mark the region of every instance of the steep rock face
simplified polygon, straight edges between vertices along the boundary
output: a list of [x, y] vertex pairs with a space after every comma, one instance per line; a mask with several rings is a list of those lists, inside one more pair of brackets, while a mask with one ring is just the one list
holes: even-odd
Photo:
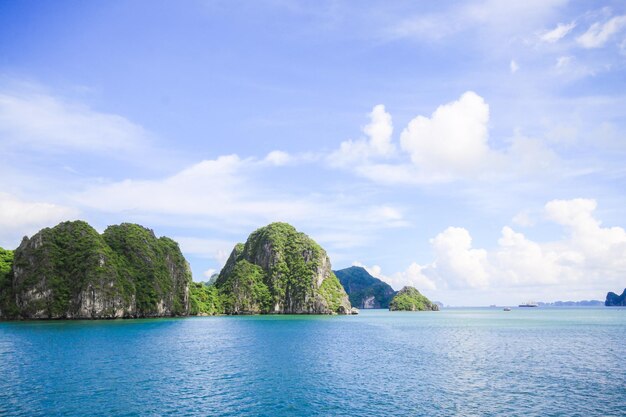
[[617, 295], [616, 293], [610, 292], [607, 295], [605, 303], [605, 306], [626, 306], [626, 290], [625, 288], [621, 295]]
[[353, 266], [341, 270], [333, 271], [336, 275], [349, 297], [351, 304], [356, 307], [365, 309], [378, 308], [388, 308], [391, 300], [396, 293], [391, 286], [377, 278], [370, 275], [363, 267]]
[[420, 293], [416, 288], [409, 286], [405, 286], [395, 295], [390, 304], [389, 309], [392, 311], [439, 311], [439, 306]]
[[236, 245], [215, 283], [221, 295], [224, 311], [228, 314], [280, 313], [285, 314], [350, 314], [351, 308], [347, 295], [331, 269], [331, 265], [327, 254], [316, 242], [286, 223], [273, 223], [253, 232], [245, 243]]
[[156, 238], [153, 232], [140, 226], [126, 223], [118, 226], [111, 226], [101, 235], [84, 221], [63, 222], [55, 227], [42, 230], [29, 239], [25, 238], [15, 251], [10, 280], [10, 288], [4, 290], [3, 315], [9, 318], [39, 318], [58, 319], [138, 317], [150, 317], [184, 315], [189, 313], [189, 301], [188, 297], [191, 275], [189, 267], [175, 242], [167, 238]]

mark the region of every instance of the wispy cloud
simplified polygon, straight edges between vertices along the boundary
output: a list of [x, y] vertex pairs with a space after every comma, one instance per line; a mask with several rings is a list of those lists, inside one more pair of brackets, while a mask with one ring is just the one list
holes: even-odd
[[577, 26], [575, 22], [568, 23], [570, 24], [559, 23], [554, 29], [544, 32], [540, 37], [542, 41], [549, 43], [554, 43], [565, 37], [567, 35]]
[[94, 153], [105, 153], [112, 157], [117, 153], [131, 152], [135, 153], [146, 146], [148, 141], [146, 131], [141, 127], [118, 115], [96, 111], [82, 103], [65, 100], [48, 94], [40, 89], [32, 87], [22, 91], [0, 90], [0, 142], [6, 147], [22, 149], [26, 148], [47, 153], [77, 152]]
[[598, 48], [602, 47], [617, 34], [626, 28], [626, 15], [622, 15], [613, 17], [604, 23], [596, 22], [591, 25], [588, 30], [577, 38], [577, 42], [584, 48]]

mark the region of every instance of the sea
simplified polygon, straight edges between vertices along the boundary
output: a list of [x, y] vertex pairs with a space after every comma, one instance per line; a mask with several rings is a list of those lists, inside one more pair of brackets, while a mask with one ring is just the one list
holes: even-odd
[[391, 312], [384, 310], [362, 310], [359, 316], [236, 316], [97, 321], [0, 322], [0, 416], [420, 416], [626, 416], [626, 308], [539, 308], [514, 308], [509, 313], [499, 308], [451, 308], [436, 312]]

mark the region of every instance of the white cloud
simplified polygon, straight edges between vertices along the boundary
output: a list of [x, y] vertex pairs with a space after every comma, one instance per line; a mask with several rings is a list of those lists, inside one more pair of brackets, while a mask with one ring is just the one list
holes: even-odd
[[600, 267], [617, 263], [621, 265], [626, 265], [626, 231], [620, 227], [602, 228], [601, 223], [592, 216], [597, 206], [596, 201], [591, 199], [575, 199], [573, 200], [554, 200], [546, 204], [545, 209], [547, 217], [553, 221], [565, 227], [570, 233], [570, 245], [584, 256], [587, 262], [591, 262]]
[[386, 34], [388, 38], [409, 38], [428, 41], [442, 41], [444, 38], [466, 33], [471, 30], [475, 30], [485, 33], [497, 34], [501, 37], [507, 38], [524, 33], [530, 28], [549, 17], [556, 9], [564, 4], [567, 0], [532, 0], [521, 2], [504, 2], [496, 0], [479, 0], [457, 3], [440, 12], [415, 14], [407, 16], [402, 16], [387, 29]]
[[456, 287], [461, 287], [480, 288], [485, 287], [489, 284], [487, 268], [487, 252], [482, 249], [472, 249], [472, 239], [469, 233], [466, 229], [457, 227], [449, 227], [443, 232], [439, 234], [431, 241], [435, 254], [435, 259], [431, 267], [431, 274], [436, 276], [440, 282], [444, 282], [447, 286]]
[[235, 243], [231, 241], [220, 239], [212, 239], [182, 236], [173, 237], [174, 240], [178, 242], [182, 252], [185, 254], [194, 255], [202, 258], [215, 260], [220, 267], [224, 265]]
[[557, 58], [556, 68], [558, 69], [562, 69], [567, 67], [570, 65], [574, 58], [571, 56], [561, 56]]
[[[601, 292], [620, 285], [626, 272], [626, 231], [621, 227], [602, 227], [600, 221], [593, 217], [597, 204], [595, 200], [587, 199], [554, 200], [547, 203], [544, 208], [546, 219], [563, 227], [566, 232], [561, 240], [546, 242], [536, 242], [507, 226], [503, 227], [496, 246], [490, 250], [473, 248], [471, 234], [464, 228], [450, 227], [431, 240], [435, 260], [424, 265], [414, 264], [406, 271], [387, 276], [385, 280], [397, 288], [419, 282], [423, 288], [433, 289], [435, 296], [444, 295], [448, 291], [476, 288], [486, 292], [497, 291], [528, 293], [536, 290], [549, 301], [564, 295], [593, 290]], [[373, 267], [370, 273], [383, 277], [379, 268]]]
[[[374, 161], [370, 156], [376, 154], [370, 142], [362, 141], [355, 142], [351, 141], [343, 142], [340, 149], [332, 153], [328, 158], [332, 166], [350, 169], [355, 174], [381, 184], [407, 184], [418, 185], [465, 180], [488, 179], [492, 181], [530, 175], [534, 176], [547, 172], [555, 173], [562, 167], [558, 155], [547, 147], [542, 140], [525, 137], [517, 132], [513, 138], [507, 139], [508, 146], [498, 150], [489, 146], [489, 106], [482, 97], [469, 90], [457, 100], [440, 106], [428, 117], [420, 115], [411, 120], [400, 136], [401, 153], [395, 153], [385, 161]], [[381, 135], [384, 139], [385, 149], [394, 149], [394, 144], [391, 139], [391, 128]]]
[[395, 148], [391, 141], [393, 130], [391, 115], [385, 111], [384, 105], [376, 105], [369, 115], [371, 119], [370, 123], [362, 129], [368, 139], [350, 140], [341, 143], [340, 148], [329, 155], [328, 160], [331, 165], [338, 167], [345, 167], [357, 163], [362, 163], [372, 158], [389, 157], [394, 153]]
[[563, 269], [559, 264], [560, 257], [557, 252], [548, 250], [540, 245], [527, 239], [523, 234], [514, 232], [510, 227], [503, 227], [502, 235], [498, 242], [499, 246], [491, 255], [491, 272], [494, 281], [494, 285], [505, 286], [540, 284], [555, 284], [561, 278]]
[[533, 219], [528, 211], [521, 211], [512, 218], [512, 222], [520, 226], [525, 227], [530, 227], [534, 225], [535, 224], [535, 220]]
[[410, 154], [412, 161], [419, 167], [431, 172], [458, 175], [477, 172], [490, 156], [490, 150], [488, 144], [488, 133], [489, 107], [482, 98], [472, 91], [463, 94], [459, 100], [438, 107], [430, 118], [419, 116], [410, 121], [402, 133], [400, 139], [402, 149]]
[[513, 75], [514, 74], [519, 70], [519, 66], [515, 60], [511, 60], [510, 63], [510, 71]]
[[276, 150], [267, 154], [264, 161], [272, 165], [277, 166], [282, 166], [287, 164], [291, 162], [292, 158], [288, 153], [283, 151]]
[[118, 115], [98, 112], [83, 104], [69, 102], [40, 92], [14, 93], [16, 92], [0, 92], [0, 140], [4, 145], [21, 149], [25, 147], [47, 152], [78, 151], [97, 153], [105, 152], [110, 154], [140, 150], [147, 142], [147, 135], [143, 128]]
[[262, 194], [261, 190], [254, 192], [250, 178], [262, 164], [250, 159], [241, 159], [236, 155], [220, 156], [214, 160], [205, 160], [189, 167], [167, 178], [155, 180], [135, 180], [129, 179], [91, 188], [77, 196], [77, 201], [89, 207], [112, 212], [196, 215], [208, 219], [236, 219], [241, 218], [251, 221], [255, 218], [260, 220], [299, 218], [306, 214], [313, 215], [310, 204], [303, 199], [282, 199]]
[[[217, 230], [232, 236], [241, 232], [239, 239], [244, 239], [251, 229], [276, 221], [288, 222], [304, 231], [315, 231], [316, 238], [328, 245], [328, 250], [340, 250], [366, 244], [376, 230], [406, 226], [402, 208], [382, 202], [360, 202], [353, 197], [347, 199], [331, 193], [304, 193], [300, 187], [294, 190], [277, 188], [265, 180], [271, 167], [265, 160], [241, 159], [235, 154], [197, 163], [168, 177], [148, 180], [129, 179], [90, 187], [74, 196], [74, 201], [79, 205], [92, 210], [120, 215], [129, 220], [179, 227], [190, 227]], [[229, 254], [233, 244], [220, 241], [208, 241], [184, 237], [180, 238], [182, 251], [222, 262]]]
[[79, 214], [78, 210], [73, 208], [45, 202], [35, 202], [23, 200], [13, 195], [0, 192], [0, 244], [7, 246], [11, 248], [16, 245], [18, 239], [25, 234], [32, 234], [44, 227], [48, 227], [53, 226], [62, 221], [71, 220], [75, 219]]
[[592, 24], [586, 32], [577, 38], [577, 42], [584, 48], [598, 48], [602, 47], [616, 34], [626, 27], [626, 15], [619, 16], [616, 16], [604, 23], [596, 22]]
[[560, 23], [553, 29], [544, 33], [540, 37], [542, 41], [549, 43], [554, 43], [566, 36], [569, 33], [576, 27], [576, 22], [572, 22], [568, 24]]
[[412, 286], [421, 291], [426, 290], [433, 290], [437, 289], [435, 282], [426, 276], [423, 272], [425, 268], [416, 263], [411, 263], [407, 269], [389, 276], [383, 274], [381, 267], [377, 265], [367, 266], [357, 261], [356, 261], [351, 265], [363, 267], [371, 275], [387, 283], [396, 290], [400, 290], [403, 286]]

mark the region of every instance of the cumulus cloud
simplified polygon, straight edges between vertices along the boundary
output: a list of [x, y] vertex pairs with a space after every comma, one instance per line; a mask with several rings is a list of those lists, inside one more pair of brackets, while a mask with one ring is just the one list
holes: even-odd
[[482, 288], [490, 284], [487, 270], [487, 252], [483, 249], [472, 249], [472, 238], [466, 229], [458, 227], [450, 227], [431, 240], [435, 255], [435, 260], [427, 272], [435, 277], [447, 286], [458, 287]]
[[[400, 136], [400, 152], [395, 152], [395, 145], [392, 140], [391, 117], [386, 112], [384, 117], [373, 117], [372, 123], [364, 130], [370, 133], [370, 141], [344, 141], [339, 149], [327, 157], [331, 166], [345, 168], [360, 176], [382, 184], [413, 184], [417, 185], [486, 178], [493, 179], [507, 179], [522, 175], [536, 175], [544, 171], [556, 172], [561, 166], [558, 156], [539, 139], [524, 137], [518, 132], [508, 141], [508, 147], [496, 149], [489, 145], [489, 106], [482, 97], [469, 90], [457, 100], [439, 106], [430, 117], [419, 115], [411, 120]], [[386, 156], [385, 160], [376, 160], [373, 156]]]
[[143, 128], [118, 115], [96, 111], [83, 104], [70, 102], [44, 93], [30, 91], [26, 92], [0, 91], [0, 142], [7, 146], [21, 149], [25, 147], [47, 152], [79, 151], [94, 153], [110, 153], [135, 151], [147, 145], [147, 134]]
[[79, 215], [79, 211], [73, 208], [45, 202], [36, 202], [23, 200], [11, 194], [0, 192], [0, 244], [11, 247], [15, 245], [16, 241], [25, 234], [30, 234], [34, 233], [43, 227], [53, 226], [62, 221], [75, 219]]
[[554, 43], [561, 39], [571, 32], [576, 26], [576, 22], [572, 22], [568, 24], [560, 23], [553, 29], [549, 31], [544, 32], [540, 37], [541, 40], [548, 43]]
[[367, 139], [353, 140], [349, 140], [341, 143], [340, 148], [329, 155], [328, 159], [331, 165], [339, 167], [351, 166], [352, 164], [365, 162], [372, 158], [388, 157], [394, 153], [395, 148], [391, 140], [393, 131], [391, 115], [385, 111], [384, 105], [376, 105], [369, 115], [371, 120], [370, 123], [363, 128], [363, 132], [367, 137]]
[[618, 33], [622, 31], [626, 26], [626, 15], [622, 15], [620, 16], [616, 16], [604, 23], [596, 22], [591, 25], [588, 30], [576, 39], [581, 46], [585, 48], [599, 48], [603, 46]]
[[449, 227], [431, 240], [434, 258], [432, 262], [422, 265], [414, 263], [405, 271], [387, 276], [382, 275], [379, 268], [373, 267], [369, 273], [376, 274], [396, 288], [409, 285], [440, 291], [470, 289], [515, 291], [522, 288], [550, 288], [564, 294], [583, 288], [604, 291], [609, 287], [624, 285], [621, 281], [626, 273], [626, 231], [621, 227], [604, 227], [593, 215], [597, 205], [596, 201], [591, 199], [552, 200], [544, 206], [545, 219], [563, 227], [564, 235], [560, 240], [545, 242], [535, 242], [507, 225], [503, 227], [496, 245], [491, 249], [474, 248], [469, 230], [457, 227]]
[[463, 94], [459, 100], [438, 107], [430, 118], [422, 116], [418, 116], [409, 122], [408, 126], [403, 131], [400, 138], [402, 149], [410, 155], [412, 161], [418, 166], [433, 172], [440, 172], [454, 174], [462, 174], [470, 172], [476, 172], [490, 155], [488, 140], [489, 107], [482, 98], [472, 91]]

